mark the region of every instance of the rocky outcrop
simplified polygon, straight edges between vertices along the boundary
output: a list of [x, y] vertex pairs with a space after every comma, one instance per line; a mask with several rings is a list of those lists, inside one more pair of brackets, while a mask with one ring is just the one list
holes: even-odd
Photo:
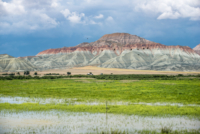
[[11, 56], [6, 54], [0, 54], [0, 59], [9, 58], [15, 58]]
[[193, 49], [196, 53], [200, 55], [200, 44], [198, 45], [194, 48]]
[[0, 55], [0, 71], [3, 72], [9, 72], [24, 71], [33, 71], [38, 69], [28, 61], [25, 60], [21, 58], [15, 58], [9, 55], [5, 54], [4, 55]]

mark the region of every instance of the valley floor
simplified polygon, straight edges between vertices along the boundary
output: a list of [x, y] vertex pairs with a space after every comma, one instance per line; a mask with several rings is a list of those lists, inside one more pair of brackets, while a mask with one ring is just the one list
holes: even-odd
[[86, 133], [97, 133], [117, 131], [128, 133], [160, 133], [164, 132], [179, 133], [200, 133], [200, 79], [169, 80], [108, 80], [86, 79], [47, 79], [7, 80], [0, 80], [0, 130], [4, 133]]

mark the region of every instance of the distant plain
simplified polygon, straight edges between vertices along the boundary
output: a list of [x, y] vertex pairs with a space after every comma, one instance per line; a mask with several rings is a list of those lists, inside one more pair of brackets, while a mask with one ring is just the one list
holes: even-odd
[[[44, 74], [51, 73], [58, 73], [62, 75], [62, 74], [66, 75], [67, 72], [71, 72], [72, 75], [77, 75], [82, 74], [80, 75], [85, 75], [90, 72], [91, 72], [95, 75], [98, 75], [102, 73], [105, 74], [137, 74], [163, 74], [170, 75], [185, 74], [183, 75], [192, 74], [200, 74], [200, 72], [196, 72], [190, 71], [192, 72], [186, 71], [182, 72], [176, 71], [165, 71], [147, 70], [139, 70], [129, 69], [111, 68], [102, 68], [94, 66], [87, 66], [83, 67], [77, 67], [62, 69], [54, 69], [38, 71], [33, 71], [29, 73], [32, 75], [35, 73], [33, 72], [38, 72], [39, 76], [43, 76]], [[6, 72], [0, 72], [0, 75], [4, 73]], [[22, 71], [21, 73], [23, 73]]]

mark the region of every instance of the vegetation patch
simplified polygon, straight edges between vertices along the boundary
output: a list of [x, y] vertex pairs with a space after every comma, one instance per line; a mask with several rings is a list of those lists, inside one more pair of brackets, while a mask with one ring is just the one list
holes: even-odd
[[112, 80], [174, 80], [191, 79], [200, 79], [200, 74], [196, 75], [156, 75], [158, 74], [152, 75], [139, 74], [121, 75], [87, 75], [73, 75], [69, 74], [66, 76], [61, 75], [57, 73], [49, 73], [44, 75], [46, 76], [39, 77], [33, 76], [35, 77], [30, 76], [29, 73], [24, 72], [24, 76], [20, 75], [16, 76], [12, 75], [9, 76], [5, 75], [7, 77], [0, 77], [0, 80], [5, 80], [22, 79], [51, 79], [68, 78], [93, 78], [97, 79]]
[[[126, 114], [130, 115], [135, 114], [133, 115], [152, 116], [169, 116], [167, 115], [176, 116], [178, 115], [183, 116], [187, 116], [200, 118], [200, 107], [187, 106], [183, 107], [173, 106], [159, 106], [139, 105], [114, 105], [108, 106], [107, 113], [122, 114]], [[59, 104], [55, 105], [49, 104], [42, 105], [44, 104], [32, 103], [14, 104], [4, 103], [0, 103], [0, 110], [29, 111], [40, 111], [59, 110], [71, 112], [81, 112], [100, 113], [106, 113], [106, 109], [105, 105], [92, 105], [94, 106], [88, 105], [73, 105]]]
[[[94, 79], [86, 79], [91, 83], [86, 83], [79, 81], [75, 81], [78, 79], [52, 79], [28, 80], [27, 78], [26, 82], [22, 82], [25, 80], [6, 80], [0, 81], [0, 94], [3, 96], [20, 97], [43, 98], [55, 98], [60, 99], [71, 98], [75, 98], [82, 101], [94, 101], [98, 100], [99, 102], [112, 101], [120, 101], [138, 103], [138, 102], [157, 103], [155, 102], [164, 103], [171, 103], [194, 104], [200, 104], [200, 80], [156, 80], [152, 81], [146, 80], [135, 81], [130, 83], [122, 83], [121, 81], [117, 80], [102, 82], [98, 82]], [[173, 83], [173, 85], [169, 84], [162, 84], [165, 83]]]

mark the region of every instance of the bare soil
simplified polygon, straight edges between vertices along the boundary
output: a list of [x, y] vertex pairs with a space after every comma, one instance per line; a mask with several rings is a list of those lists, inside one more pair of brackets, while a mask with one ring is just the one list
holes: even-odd
[[[33, 71], [29, 73], [32, 75], [34, 75], [34, 72], [37, 72], [39, 76], [43, 76], [44, 74], [51, 73], [59, 73], [61, 75], [67, 75], [67, 72], [71, 72], [72, 75], [80, 75], [78, 74], [84, 75], [89, 74], [87, 73], [91, 72], [95, 75], [100, 75], [101, 73], [106, 74], [138, 74], [162, 74], [173, 75], [182, 74], [186, 75], [191, 74], [200, 74], [200, 72], [187, 72], [169, 71], [165, 71], [147, 70], [138, 70], [128, 69], [110, 68], [103, 68], [92, 66], [87, 66], [83, 67], [78, 67], [62, 69], [53, 69], [41, 71]], [[0, 74], [6, 73], [4, 72], [0, 72]], [[21, 76], [23, 73], [24, 72], [20, 72]]]

